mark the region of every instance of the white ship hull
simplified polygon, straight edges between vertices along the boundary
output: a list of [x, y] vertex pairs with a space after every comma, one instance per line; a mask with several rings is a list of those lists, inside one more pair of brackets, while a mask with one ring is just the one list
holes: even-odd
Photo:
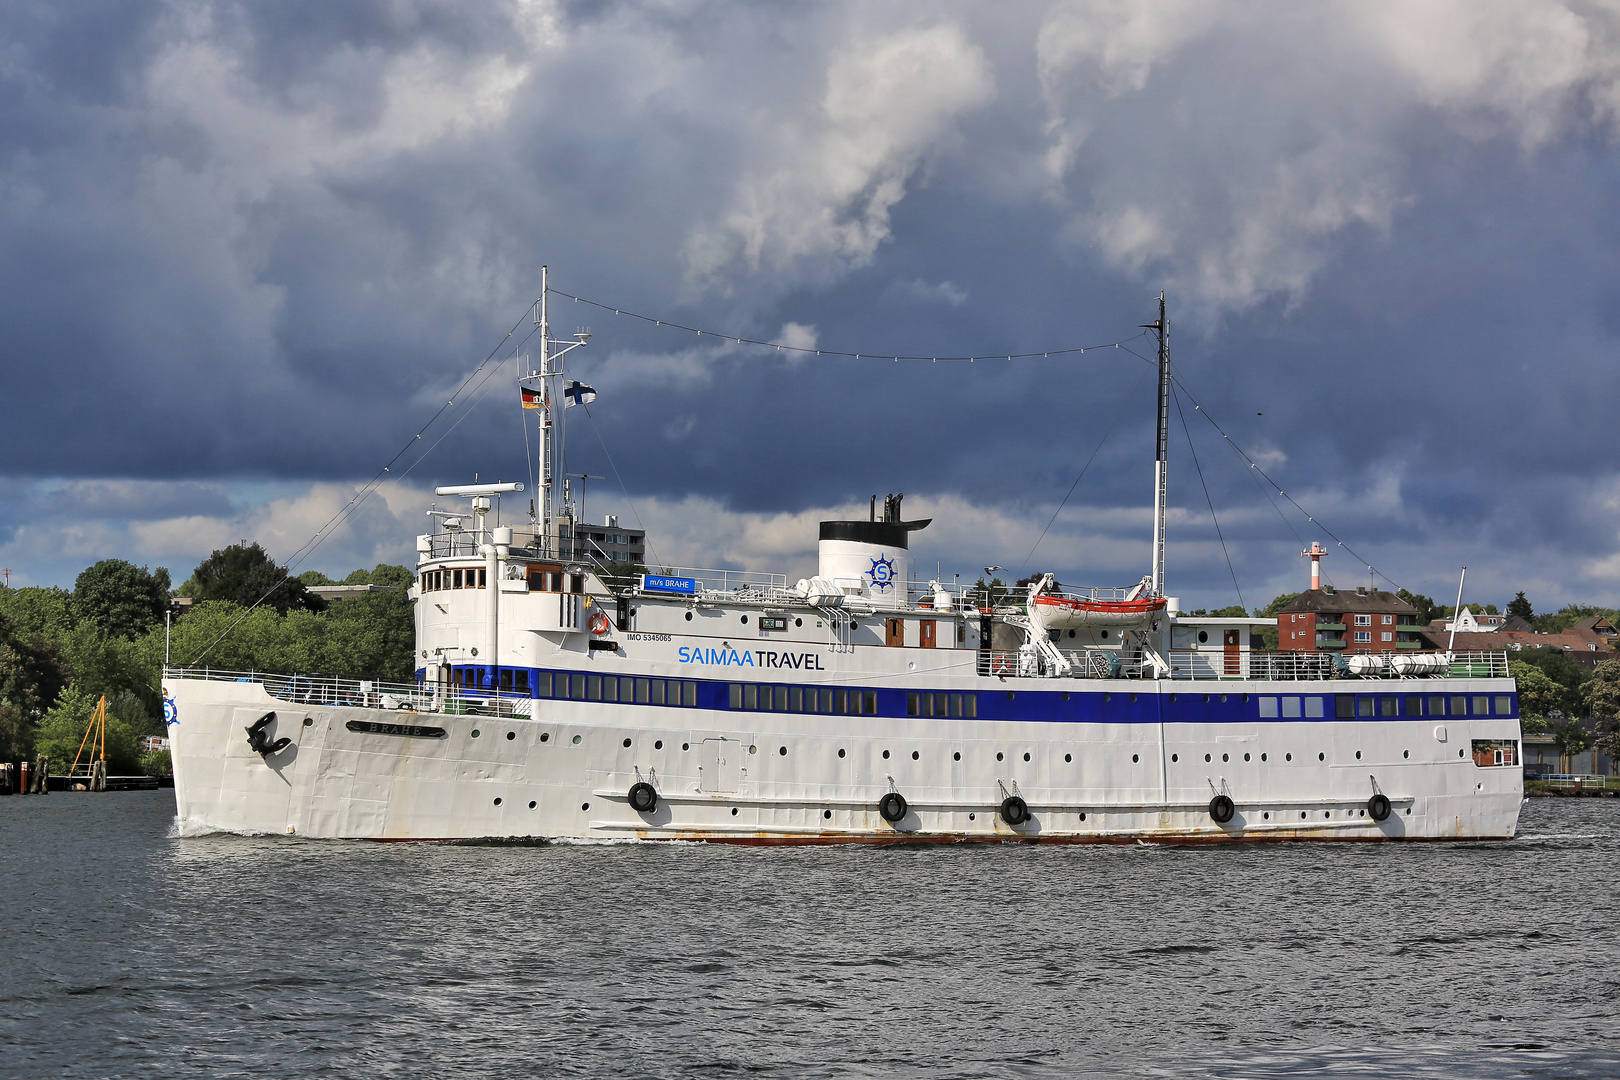
[[[404, 841], [498, 838], [661, 839], [756, 843], [999, 841], [1191, 843], [1284, 840], [1508, 839], [1513, 836], [1522, 799], [1522, 770], [1476, 764], [1470, 740], [1517, 743], [1517, 718], [1455, 719], [1438, 725], [1429, 718], [1125, 722], [1126, 710], [1173, 711], [1171, 693], [1183, 699], [1179, 714], [1197, 716], [1196, 691], [1216, 689], [1229, 696], [1428, 689], [1422, 682], [1222, 683], [1215, 687], [1138, 681], [1087, 681], [1092, 708], [1110, 693], [1121, 722], [824, 716], [548, 700], [534, 701], [535, 717], [477, 716], [303, 704], [272, 697], [261, 684], [169, 677], [179, 720], [171, 729], [179, 817], [185, 832], [221, 831]], [[292, 741], [279, 753], [262, 755], [250, 747], [244, 730], [268, 712], [276, 714], [265, 735]], [[654, 811], [638, 814], [627, 797], [636, 782], [651, 782], [660, 796]], [[894, 790], [910, 804], [905, 818], [893, 824], [879, 816], [878, 800]], [[1008, 794], [1026, 800], [1032, 817], [1013, 827], [997, 814]], [[1502, 692], [1505, 681], [1446, 680], [1447, 693]], [[366, 730], [366, 724], [440, 728], [444, 736], [428, 738]], [[1212, 820], [1210, 802], [1217, 792], [1231, 797], [1236, 812], [1227, 824]], [[1380, 823], [1366, 813], [1377, 784], [1393, 811]], [[1050, 691], [1052, 680], [1007, 679], [997, 689]]]

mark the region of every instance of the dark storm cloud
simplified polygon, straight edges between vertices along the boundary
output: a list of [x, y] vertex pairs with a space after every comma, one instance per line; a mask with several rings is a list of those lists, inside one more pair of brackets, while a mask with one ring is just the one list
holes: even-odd
[[[827, 348], [954, 354], [1057, 348], [1129, 338], [1170, 290], [1177, 368], [1207, 411], [1287, 489], [1395, 578], [1431, 591], [1464, 560], [1501, 591], [1519, 575], [1554, 592], [1620, 592], [1614, 470], [1601, 438], [1620, 403], [1610, 364], [1620, 311], [1615, 252], [1616, 21], [1577, 4], [1202, 5], [1057, 4], [1044, 7], [371, 3], [10, 6], [0, 71], [0, 351], [7, 373], [0, 450], [17, 490], [55, 492], [57, 481], [195, 481], [164, 514], [242, 521], [210, 493], [232, 477], [292, 485], [367, 477], [396, 451], [529, 306], [546, 262], [559, 289], [709, 328], [772, 339], [794, 322]], [[973, 366], [806, 360], [711, 345], [559, 300], [553, 325], [596, 335], [570, 362], [603, 390], [592, 423], [572, 414], [571, 471], [622, 472], [633, 496], [672, 504], [696, 494], [742, 514], [779, 515], [903, 488], [1042, 523], [1112, 423], [1063, 528], [1112, 520], [1081, 558], [1120, 572], [1137, 562], [1121, 515], [1146, 501], [1152, 407], [1142, 361], [1123, 353]], [[1187, 400], [1182, 403], [1240, 578], [1261, 592], [1297, 577], [1297, 539], [1230, 448]], [[522, 472], [521, 428], [505, 381], [410, 479]], [[1188, 593], [1231, 586], [1177, 419], [1171, 449]], [[92, 485], [79, 511], [109, 521], [159, 516]]]

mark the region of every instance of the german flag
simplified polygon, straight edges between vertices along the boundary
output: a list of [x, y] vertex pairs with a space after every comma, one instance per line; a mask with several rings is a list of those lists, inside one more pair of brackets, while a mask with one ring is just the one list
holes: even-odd
[[522, 409], [540, 409], [545, 407], [544, 392], [543, 388], [532, 388], [525, 386], [519, 386], [522, 398]]

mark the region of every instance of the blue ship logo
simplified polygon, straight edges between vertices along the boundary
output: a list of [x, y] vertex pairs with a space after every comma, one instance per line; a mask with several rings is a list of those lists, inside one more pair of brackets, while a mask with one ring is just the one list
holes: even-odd
[[871, 559], [871, 567], [867, 573], [874, 588], [882, 590], [892, 587], [894, 572], [894, 562], [886, 556], [881, 556]]

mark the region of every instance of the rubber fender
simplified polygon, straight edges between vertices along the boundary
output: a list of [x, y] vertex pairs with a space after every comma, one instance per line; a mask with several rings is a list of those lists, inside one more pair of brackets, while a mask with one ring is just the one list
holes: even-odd
[[1376, 793], [1369, 799], [1366, 807], [1368, 816], [1374, 820], [1381, 822], [1387, 819], [1391, 812], [1391, 803], [1387, 796], [1381, 793]]
[[1026, 801], [1018, 795], [1009, 795], [1000, 805], [999, 812], [1002, 819], [1010, 826], [1018, 826], [1030, 820], [1030, 812]]
[[651, 784], [643, 781], [632, 785], [628, 793], [628, 799], [632, 808], [641, 813], [649, 813], [656, 809], [658, 800], [657, 793]]
[[893, 825], [904, 819], [909, 811], [908, 803], [903, 796], [895, 792], [886, 793], [879, 801], [878, 810], [881, 816]]
[[1209, 815], [1217, 824], [1226, 824], [1233, 819], [1235, 812], [1235, 806], [1231, 798], [1225, 795], [1216, 795], [1209, 804]]

